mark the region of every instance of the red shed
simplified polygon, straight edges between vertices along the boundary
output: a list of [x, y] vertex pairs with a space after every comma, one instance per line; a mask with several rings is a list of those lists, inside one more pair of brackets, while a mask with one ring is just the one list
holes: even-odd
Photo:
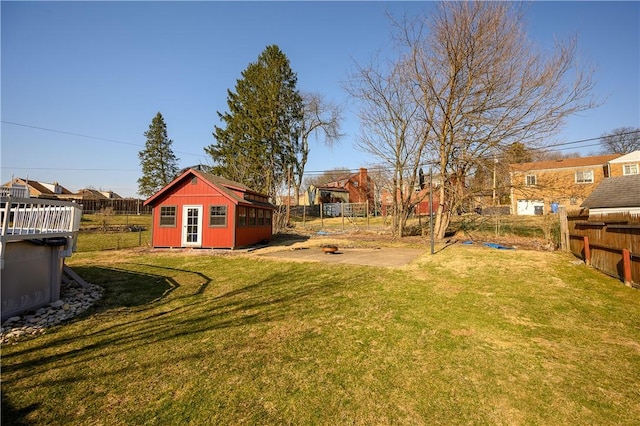
[[268, 197], [252, 190], [242, 184], [198, 170], [190, 168], [143, 203], [152, 207], [152, 246], [157, 247], [238, 248], [270, 240], [272, 236], [272, 218], [274, 206], [268, 202]]

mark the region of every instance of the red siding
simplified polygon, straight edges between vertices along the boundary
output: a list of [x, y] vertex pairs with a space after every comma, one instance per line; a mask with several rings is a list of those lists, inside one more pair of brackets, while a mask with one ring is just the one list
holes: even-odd
[[[200, 206], [202, 211], [201, 234], [201, 248], [234, 248], [251, 245], [264, 240], [271, 240], [272, 227], [263, 225], [249, 225], [241, 226], [237, 224], [237, 207], [234, 201], [230, 199], [209, 182], [203, 180], [199, 177], [187, 175], [182, 181], [175, 182], [159, 199], [154, 200], [152, 246], [157, 247], [182, 247], [182, 233], [184, 224], [183, 217], [183, 206]], [[160, 214], [162, 206], [176, 206], [176, 217], [175, 226], [169, 227], [160, 227]], [[226, 206], [226, 225], [210, 226], [210, 206]]]

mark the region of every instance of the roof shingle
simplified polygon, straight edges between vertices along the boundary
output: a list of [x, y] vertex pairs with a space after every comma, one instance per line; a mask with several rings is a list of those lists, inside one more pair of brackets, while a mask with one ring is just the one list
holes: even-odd
[[581, 207], [596, 208], [640, 207], [640, 174], [605, 178], [582, 203]]
[[513, 171], [522, 171], [541, 170], [567, 168], [593, 166], [606, 164], [610, 161], [619, 157], [619, 154], [611, 154], [607, 155], [583, 157], [569, 158], [556, 160], [552, 160], [535, 162], [510, 164], [510, 166]]

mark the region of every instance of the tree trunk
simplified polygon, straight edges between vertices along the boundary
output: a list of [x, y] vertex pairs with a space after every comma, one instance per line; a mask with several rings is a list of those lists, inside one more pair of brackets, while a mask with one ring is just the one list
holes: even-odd
[[446, 205], [448, 204], [446, 198], [444, 185], [441, 185], [439, 192], [439, 197], [440, 199], [435, 222], [434, 229], [434, 234], [436, 239], [440, 240], [444, 239], [446, 231], [448, 227], [450, 222], [451, 214], [450, 209]]

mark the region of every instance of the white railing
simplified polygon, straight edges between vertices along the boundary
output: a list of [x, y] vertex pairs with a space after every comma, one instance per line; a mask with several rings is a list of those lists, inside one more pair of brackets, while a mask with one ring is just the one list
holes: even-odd
[[76, 240], [80, 225], [82, 210], [78, 204], [71, 202], [31, 198], [16, 198], [10, 197], [0, 197], [0, 222], [1, 226], [0, 241], [0, 267], [3, 267], [6, 242], [10, 241], [27, 240], [31, 239], [38, 240], [52, 238], [67, 238], [67, 246], [69, 250], [69, 256], [76, 244]]
[[11, 186], [7, 187], [4, 186], [0, 187], [0, 197], [9, 197], [7, 196], [22, 198], [29, 198], [30, 195], [28, 187], [24, 186], [16, 185]]
[[1, 197], [0, 202], [0, 220], [2, 224], [1, 235], [5, 241], [14, 239], [37, 238], [44, 238], [70, 236], [74, 236], [79, 229], [82, 210], [79, 205], [69, 202], [53, 200], [27, 198]]

